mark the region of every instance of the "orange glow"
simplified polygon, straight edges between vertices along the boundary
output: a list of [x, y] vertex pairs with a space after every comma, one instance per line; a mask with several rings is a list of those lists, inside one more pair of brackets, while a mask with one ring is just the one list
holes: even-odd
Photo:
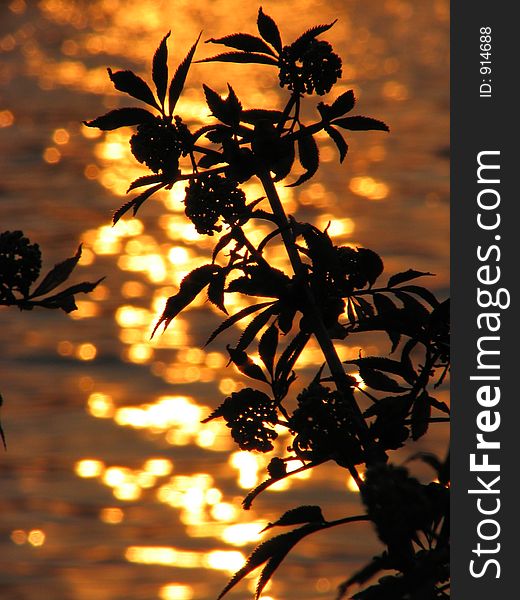
[[122, 509], [118, 508], [103, 508], [100, 512], [100, 520], [105, 523], [110, 524], [118, 524], [122, 522], [124, 518], [124, 513]]
[[89, 300], [76, 300], [76, 303], [78, 310], [72, 312], [68, 314], [72, 319], [77, 320], [95, 317], [99, 315], [99, 305]]
[[28, 541], [32, 546], [36, 547], [40, 547], [45, 543], [46, 537], [45, 533], [39, 529], [34, 529], [29, 532], [27, 537]]
[[109, 418], [113, 417], [115, 410], [112, 399], [109, 395], [98, 392], [90, 394], [87, 403], [88, 410], [91, 415], [97, 418]]
[[9, 110], [3, 110], [1, 111], [0, 112], [0, 128], [4, 128], [9, 127], [14, 124], [14, 117], [13, 113]]
[[89, 361], [95, 359], [97, 352], [96, 346], [90, 343], [85, 343], [80, 345], [76, 350], [76, 357], [84, 361]]
[[153, 349], [149, 345], [143, 344], [133, 344], [128, 350], [128, 359], [132, 362], [138, 364], [143, 364], [149, 362], [153, 357]]
[[23, 530], [18, 529], [13, 531], [12, 532], [10, 537], [13, 543], [17, 545], [22, 545], [26, 543], [27, 541], [27, 533]]
[[217, 550], [208, 553], [204, 558], [204, 566], [212, 569], [224, 571], [230, 573], [234, 573], [240, 569], [245, 563], [245, 557], [240, 551], [217, 551]]
[[84, 459], [77, 462], [74, 468], [75, 472], [79, 477], [84, 478], [94, 478], [99, 476], [103, 473], [104, 469], [104, 463], [101, 461], [93, 459]]
[[225, 528], [222, 534], [222, 540], [227, 543], [236, 546], [243, 546], [250, 543], [259, 541], [262, 536], [259, 532], [263, 529], [266, 523], [258, 521], [259, 522], [243, 523], [234, 524]]
[[55, 164], [59, 162], [61, 158], [61, 154], [59, 150], [57, 148], [53, 147], [49, 147], [44, 150], [43, 155], [43, 160], [49, 164]]
[[172, 583], [162, 586], [159, 591], [159, 596], [160, 600], [192, 600], [193, 596], [193, 590], [191, 586], [183, 584]]
[[351, 191], [360, 196], [366, 197], [367, 199], [374, 200], [381, 200], [387, 197], [389, 192], [389, 188], [385, 183], [379, 182], [370, 177], [365, 176], [363, 177], [353, 177], [349, 186]]
[[171, 460], [163, 458], [153, 458], [147, 460], [143, 466], [144, 470], [158, 477], [163, 477], [168, 475], [172, 473], [173, 468], [173, 464]]
[[58, 353], [62, 356], [69, 356], [73, 353], [74, 349], [73, 345], [70, 341], [66, 340], [63, 340], [58, 343], [57, 349]]
[[54, 131], [53, 138], [54, 143], [60, 145], [64, 145], [68, 143], [70, 139], [70, 135], [67, 130], [61, 128]]
[[257, 485], [259, 478], [258, 471], [265, 461], [263, 458], [258, 455], [243, 451], [237, 451], [232, 454], [229, 460], [230, 465], [234, 468], [238, 470], [239, 474], [238, 481], [239, 486], [244, 489], [250, 489]]

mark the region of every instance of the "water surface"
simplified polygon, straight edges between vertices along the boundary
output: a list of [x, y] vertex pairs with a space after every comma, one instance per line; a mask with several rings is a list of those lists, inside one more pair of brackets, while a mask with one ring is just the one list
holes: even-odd
[[[111, 213], [123, 203], [127, 183], [144, 172], [127, 150], [128, 131], [99, 135], [80, 124], [126, 102], [112, 88], [105, 69], [132, 68], [149, 79], [151, 57], [161, 38], [171, 29], [171, 68], [182, 59], [201, 29], [205, 39], [237, 31], [255, 32], [256, 6], [236, 0], [194, 2], [158, 0], [14, 0], [0, 5], [0, 209], [2, 229], [21, 229], [42, 247], [46, 268], [74, 252], [80, 242], [85, 249], [75, 281], [108, 277], [91, 296], [79, 298], [79, 311], [68, 316], [62, 313], [1, 311], [2, 343], [1, 388], [6, 402], [2, 415], [10, 449], [0, 458], [0, 592], [5, 599], [102, 600], [211, 600], [261, 537], [257, 533], [284, 510], [302, 504], [320, 503], [329, 519], [360, 512], [358, 495], [350, 489], [346, 474], [329, 466], [316, 469], [309, 481], [295, 478], [284, 488], [264, 493], [250, 512], [241, 511], [240, 500], [260, 480], [267, 458], [236, 451], [222, 423], [199, 424], [209, 411], [244, 383], [234, 370], [225, 368], [225, 344], [235, 342], [237, 330], [202, 351], [208, 332], [223, 319], [203, 298], [172, 324], [165, 335], [149, 342], [150, 331], [168, 296], [175, 292], [182, 277], [209, 256], [212, 240], [198, 236], [182, 214], [183, 185], [147, 203], [137, 219], [127, 219], [110, 228]], [[354, 88], [360, 113], [387, 121], [392, 134], [377, 132], [351, 134], [348, 160], [339, 168], [335, 149], [323, 139], [321, 172], [306, 187], [280, 190], [288, 210], [323, 227], [330, 221], [335, 243], [369, 246], [382, 255], [389, 273], [411, 267], [436, 273], [430, 285], [443, 297], [448, 286], [448, 3], [443, 0], [327, 1], [263, 1], [263, 9], [277, 19], [288, 42], [313, 24], [340, 20], [326, 36], [344, 60], [344, 80], [335, 93]], [[376, 538], [366, 525], [358, 524], [317, 535], [298, 545], [263, 596], [264, 600], [331, 598], [336, 585], [378, 549]], [[200, 89], [203, 80], [222, 92], [230, 81], [245, 107], [281, 105], [283, 96], [269, 67], [194, 65], [179, 110], [192, 124], [209, 114]], [[431, 448], [443, 453], [447, 432], [437, 425], [429, 439], [406, 451]], [[303, 357], [303, 379], [311, 376], [320, 354], [312, 346]], [[254, 579], [247, 579], [229, 597], [246, 598], [254, 587]], [[361, 342], [339, 346], [344, 359], [357, 357]], [[369, 354], [389, 352], [372, 339], [362, 349]], [[284, 265], [283, 253], [274, 246], [268, 259], [274, 264]], [[246, 186], [249, 199], [262, 194], [255, 183]], [[197, 56], [209, 56], [214, 49], [201, 43]]]

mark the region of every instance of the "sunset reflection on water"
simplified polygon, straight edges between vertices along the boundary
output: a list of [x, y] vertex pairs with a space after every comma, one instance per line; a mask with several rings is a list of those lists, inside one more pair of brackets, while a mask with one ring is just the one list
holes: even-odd
[[[0, 582], [1, 597], [36, 599], [43, 593], [54, 600], [212, 600], [255, 545], [272, 534], [259, 534], [266, 524], [294, 505], [322, 503], [325, 514], [340, 517], [360, 511], [356, 484], [333, 466], [301, 473], [270, 487], [248, 512], [241, 509], [242, 496], [262, 481], [270, 457], [238, 451], [223, 420], [200, 423], [227, 395], [249, 384], [228, 363], [224, 344], [236, 341], [238, 329], [205, 347], [204, 342], [225, 316], [202, 295], [162, 334], [150, 336], [168, 297], [176, 293], [184, 275], [210, 259], [214, 239], [199, 235], [184, 215], [184, 183], [178, 183], [147, 202], [136, 218], [125, 218], [111, 227], [111, 213], [125, 202], [129, 182], [149, 172], [135, 161], [127, 144], [132, 128], [103, 133], [86, 127], [80, 122], [129, 103], [111, 85], [105, 68], [131, 68], [149, 80], [151, 57], [161, 38], [171, 28], [170, 65], [177, 65], [202, 29], [204, 39], [237, 31], [254, 32], [257, 7], [233, 0], [91, 0], [10, 0], [0, 6], [0, 149], [7, 162], [0, 192], [11, 204], [1, 214], [6, 229], [21, 228], [40, 245], [52, 264], [83, 244], [78, 278], [82, 281], [107, 276], [91, 296], [78, 297], [78, 311], [67, 316], [30, 313], [5, 322], [6, 339], [21, 340], [7, 349], [2, 389], [7, 405], [2, 415], [10, 449], [4, 458], [6, 487], [2, 494]], [[335, 244], [372, 247], [384, 257], [389, 274], [410, 267], [438, 273], [430, 285], [443, 296], [448, 286], [448, 164], [444, 156], [448, 139], [448, 1], [373, 0], [262, 2], [265, 11], [277, 18], [287, 42], [311, 25], [340, 19], [326, 36], [344, 59], [344, 78], [333, 94], [354, 88], [361, 112], [386, 120], [392, 134], [351, 135], [346, 163], [339, 168], [337, 152], [327, 137], [320, 138], [322, 171], [302, 188], [278, 187], [286, 209], [327, 229]], [[363, 525], [301, 543], [261, 600], [332, 598], [335, 586], [376, 551], [375, 536]], [[252, 81], [249, 65], [193, 65], [178, 111], [193, 129], [209, 116], [200, 87], [204, 80], [220, 91], [230, 80], [245, 107], [281, 107], [284, 99], [273, 70], [260, 65]], [[302, 386], [321, 362], [321, 352], [312, 342], [299, 359]], [[266, 247], [266, 258], [276, 268], [286, 268], [288, 259], [273, 241]], [[357, 358], [361, 347], [348, 339], [337, 343], [342, 360]], [[247, 235], [256, 244], [271, 230], [264, 224], [248, 223]], [[229, 294], [225, 304], [230, 315], [245, 307], [250, 300]], [[229, 598], [245, 598], [255, 587], [250, 576]], [[244, 186], [249, 201], [263, 196], [261, 186], [253, 180]], [[368, 354], [388, 353], [378, 340], [368, 340], [362, 350]], [[283, 455], [289, 439], [280, 427], [274, 454]], [[438, 428], [431, 437], [442, 453], [447, 433]], [[213, 49], [201, 43], [197, 57], [209, 56]], [[295, 460], [287, 466], [293, 471], [302, 465]]]

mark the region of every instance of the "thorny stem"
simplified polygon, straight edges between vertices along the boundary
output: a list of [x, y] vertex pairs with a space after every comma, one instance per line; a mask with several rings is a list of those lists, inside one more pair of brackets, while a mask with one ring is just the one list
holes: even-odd
[[[365, 451], [367, 465], [377, 462], [379, 453], [374, 441], [371, 437], [368, 428], [361, 411], [351, 392], [350, 384], [334, 345], [326, 329], [309, 286], [304, 286], [309, 313], [314, 325], [314, 333], [322, 351], [337, 388], [343, 397], [350, 409], [353, 422], [357, 430], [357, 434]], [[296, 246], [292, 231], [289, 226], [287, 217], [273, 181], [268, 171], [262, 171], [258, 175], [268, 197], [273, 212], [280, 222], [287, 226], [281, 229], [281, 235], [295, 275], [299, 275], [304, 267]], [[355, 466], [351, 466], [349, 470], [358, 485], [363, 485]]]

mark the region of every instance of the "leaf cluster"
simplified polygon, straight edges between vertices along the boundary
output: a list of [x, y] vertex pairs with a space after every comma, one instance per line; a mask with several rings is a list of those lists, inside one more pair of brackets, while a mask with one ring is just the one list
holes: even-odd
[[[257, 21], [258, 34], [236, 33], [207, 41], [230, 49], [211, 57], [193, 62], [198, 39], [169, 81], [167, 33], [153, 57], [152, 76], [155, 90], [131, 71], [108, 71], [115, 88], [147, 104], [149, 108], [120, 108], [85, 124], [105, 130], [126, 126], [137, 127], [129, 142], [135, 158], [153, 172], [132, 182], [128, 191], [147, 188], [114, 213], [114, 223], [131, 209], [134, 215], [151, 195], [180, 181], [186, 182], [185, 213], [199, 233], [216, 237], [212, 258], [185, 276], [177, 292], [169, 298], [152, 334], [166, 327], [202, 293], [226, 315], [205, 344], [237, 326], [242, 334], [227, 348], [230, 363], [255, 385], [230, 394], [204, 421], [222, 417], [241, 450], [274, 454], [267, 468], [268, 478], [248, 494], [243, 503], [247, 510], [258, 495], [278, 481], [330, 461], [349, 472], [360, 488], [367, 513], [328, 522], [318, 506], [304, 506], [291, 510], [266, 527], [302, 525], [260, 544], [220, 594], [219, 599], [255, 569], [263, 565], [255, 597], [259, 596], [278, 566], [301, 539], [320, 530], [360, 521], [371, 521], [386, 550], [341, 586], [338, 598], [344, 596], [354, 584], [364, 585], [381, 570], [392, 572], [352, 597], [366, 600], [385, 598], [445, 598], [449, 550], [448, 487], [446, 464], [433, 457], [420, 457], [438, 470], [438, 481], [422, 485], [403, 468], [389, 464], [390, 454], [410, 440], [417, 441], [427, 433], [431, 424], [448, 420], [450, 411], [431, 391], [442, 384], [449, 369], [449, 305], [414, 280], [432, 275], [410, 268], [381, 282], [385, 264], [377, 252], [367, 247], [336, 246], [327, 231], [286, 215], [274, 183], [290, 179], [290, 186], [300, 186], [316, 174], [320, 165], [318, 134], [324, 131], [336, 146], [341, 163], [349, 153], [346, 132], [390, 130], [379, 119], [351, 114], [357, 103], [352, 89], [317, 104], [315, 121], [304, 122], [300, 105], [307, 96], [329, 93], [341, 75], [342, 63], [328, 42], [319, 38], [335, 24], [315, 25], [287, 45], [274, 19], [259, 9]], [[230, 83], [223, 94], [204, 83], [203, 92], [210, 115], [198, 129], [174, 112], [192, 62], [251, 64], [277, 69], [279, 85], [289, 91], [283, 110], [245, 106]], [[341, 362], [333, 341], [376, 333], [389, 338], [389, 356], [364, 356]], [[318, 340], [325, 361], [311, 381], [294, 392], [302, 354], [313, 336]], [[268, 262], [266, 248], [281, 240], [289, 257], [293, 271], [280, 271]], [[257, 244], [248, 239], [243, 225], [250, 221], [267, 223], [270, 231]], [[255, 176], [262, 183], [266, 196], [249, 201], [241, 186]], [[247, 299], [246, 307], [229, 315], [229, 294], [238, 294]], [[282, 455], [274, 447], [280, 429], [284, 429], [291, 440]], [[302, 466], [289, 473], [286, 464], [298, 460]], [[359, 464], [368, 467], [365, 481], [360, 475]]]

